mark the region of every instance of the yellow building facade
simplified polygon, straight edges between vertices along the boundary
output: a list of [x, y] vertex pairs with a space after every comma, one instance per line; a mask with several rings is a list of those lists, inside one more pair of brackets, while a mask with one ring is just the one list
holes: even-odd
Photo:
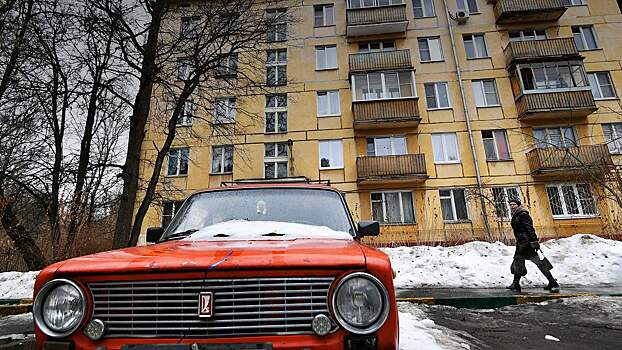
[[[340, 1], [304, 0], [293, 9], [300, 20], [287, 27], [287, 40], [273, 43], [271, 49], [278, 50], [265, 66], [285, 67], [287, 83], [274, 90], [277, 95], [226, 96], [214, 102], [230, 117], [232, 135], [218, 138], [197, 118], [181, 126], [162, 176], [162, 200], [152, 205], [142, 228], [165, 225], [182, 200], [197, 190], [220, 186], [222, 182], [278, 176], [298, 177], [326, 181], [343, 192], [355, 220], [380, 220], [383, 234], [369, 243], [380, 244], [451, 243], [479, 239], [506, 239], [512, 237], [506, 200], [518, 196], [531, 212], [539, 236], [556, 237], [579, 233], [611, 234], [617, 232], [618, 209], [601, 185], [622, 150], [622, 113], [619, 93], [622, 89], [622, 16], [616, 0], [344, 0]], [[149, 175], [149, 159], [154, 156], [154, 143], [160, 136], [151, 130], [145, 141], [143, 174]]]

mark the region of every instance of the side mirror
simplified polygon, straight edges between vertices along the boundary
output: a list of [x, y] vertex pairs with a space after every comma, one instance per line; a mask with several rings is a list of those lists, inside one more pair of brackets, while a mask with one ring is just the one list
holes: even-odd
[[160, 227], [152, 227], [147, 229], [147, 234], [146, 241], [149, 243], [155, 243], [159, 241], [159, 240], [162, 236], [164, 232], [164, 228]]
[[380, 233], [380, 226], [378, 222], [376, 221], [362, 221], [358, 223], [358, 235], [359, 237], [370, 236], [378, 236]]

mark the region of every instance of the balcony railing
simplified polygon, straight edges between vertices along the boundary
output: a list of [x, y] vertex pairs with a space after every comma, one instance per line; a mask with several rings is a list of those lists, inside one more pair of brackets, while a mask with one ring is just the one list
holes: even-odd
[[363, 8], [351, 8], [346, 10], [347, 26], [347, 36], [357, 36], [405, 32], [408, 24], [408, 18], [406, 14], [406, 4], [395, 5]]
[[381, 100], [355, 101], [352, 105], [354, 117], [354, 128], [358, 130], [367, 129], [393, 127], [413, 127], [418, 125], [421, 119], [419, 115], [418, 104], [418, 98], [414, 97], [410, 98]]
[[562, 148], [537, 148], [527, 153], [527, 159], [532, 175], [544, 175], [554, 173], [560, 173], [570, 175], [575, 175], [578, 173], [590, 173], [595, 175], [605, 172], [613, 167], [613, 162], [607, 145], [603, 144]]
[[365, 156], [357, 158], [357, 170], [359, 182], [372, 181], [401, 181], [424, 180], [428, 178], [424, 154], [408, 154], [406, 155], [376, 156]]
[[552, 39], [529, 41], [522, 41], [510, 42], [504, 50], [507, 65], [516, 64], [514, 63], [540, 62], [552, 60], [562, 60], [581, 59], [580, 55], [573, 38], [558, 38]]
[[406, 49], [404, 50], [388, 51], [365, 53], [349, 54], [349, 61], [350, 73], [365, 72], [380, 70], [384, 70], [408, 68], [412, 68], [412, 64], [410, 54], [410, 50]]
[[508, 24], [532, 22], [543, 21], [556, 21], [566, 12], [566, 7], [563, 0], [497, 0], [494, 9], [497, 24]]
[[591, 90], [587, 89], [586, 90], [566, 91], [559, 91], [539, 93], [526, 93], [517, 98], [516, 103], [519, 119], [524, 120], [547, 118], [583, 118], [597, 110]]

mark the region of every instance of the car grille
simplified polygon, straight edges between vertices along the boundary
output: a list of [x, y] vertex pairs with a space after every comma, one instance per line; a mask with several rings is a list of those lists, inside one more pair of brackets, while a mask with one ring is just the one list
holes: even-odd
[[[215, 337], [265, 335], [312, 334], [311, 321], [318, 314], [328, 314], [328, 291], [334, 277], [316, 277], [302, 278], [292, 277], [290, 278], [263, 278], [225, 279], [98, 282], [88, 284], [94, 299], [94, 317], [103, 321], [106, 326], [105, 337]], [[201, 319], [198, 315], [199, 292], [213, 292], [213, 317]]]

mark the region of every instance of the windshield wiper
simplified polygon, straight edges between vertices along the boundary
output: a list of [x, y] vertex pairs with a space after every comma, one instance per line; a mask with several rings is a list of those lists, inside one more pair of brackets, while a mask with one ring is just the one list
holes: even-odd
[[184, 238], [195, 232], [200, 231], [197, 229], [189, 229], [184, 231], [178, 232], [176, 232], [172, 234], [167, 236], [163, 241], [175, 240]]
[[261, 235], [264, 237], [279, 237], [284, 236], [286, 235], [282, 233], [270, 232], [271, 233], [263, 234]]

